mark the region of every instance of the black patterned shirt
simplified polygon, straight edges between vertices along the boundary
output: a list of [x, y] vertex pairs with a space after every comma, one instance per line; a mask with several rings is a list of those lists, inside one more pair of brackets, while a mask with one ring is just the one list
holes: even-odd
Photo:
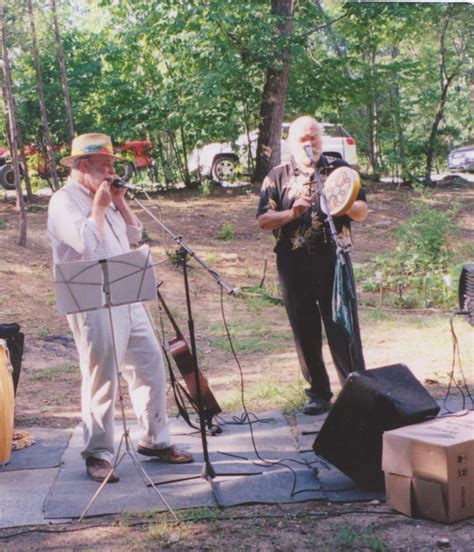
[[[324, 213], [321, 209], [319, 192], [315, 191], [315, 184], [311, 183], [311, 177], [296, 166], [295, 160], [291, 158], [289, 162], [273, 168], [263, 182], [257, 212], [257, 217], [271, 210], [280, 211], [291, 209], [296, 199], [301, 196], [313, 196], [312, 205], [304, 214], [280, 228], [273, 231], [276, 239], [275, 252], [280, 253], [306, 249], [307, 251], [326, 243], [330, 243], [330, 230]], [[345, 215], [333, 218], [340, 245], [348, 248], [351, 244], [350, 222], [350, 216]], [[317, 170], [323, 183], [332, 171], [341, 166], [349, 166], [346, 162], [337, 159], [329, 163], [323, 155], [317, 163]], [[356, 199], [366, 201], [365, 191], [361, 188]]]

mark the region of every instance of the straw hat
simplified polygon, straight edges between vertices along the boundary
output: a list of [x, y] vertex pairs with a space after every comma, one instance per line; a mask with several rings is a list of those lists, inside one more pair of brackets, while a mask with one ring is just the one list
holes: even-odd
[[124, 162], [126, 160], [115, 155], [114, 155], [112, 142], [111, 138], [107, 135], [99, 133], [90, 133], [77, 136], [72, 142], [71, 155], [61, 159], [61, 164], [66, 167], [71, 167], [75, 159], [96, 154], [105, 155], [115, 160]]

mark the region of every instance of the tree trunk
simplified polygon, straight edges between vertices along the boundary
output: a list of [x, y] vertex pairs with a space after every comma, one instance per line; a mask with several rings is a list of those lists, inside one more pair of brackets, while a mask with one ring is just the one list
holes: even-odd
[[47, 119], [46, 108], [42, 80], [39, 51], [37, 44], [33, 9], [32, 0], [28, 0], [28, 7], [30, 22], [31, 33], [34, 61], [36, 76], [37, 89], [39, 102], [41, 119], [43, 127], [44, 137], [44, 141], [46, 148], [46, 159], [52, 181], [52, 186], [53, 190], [58, 190], [60, 187], [60, 182], [55, 167], [53, 146], [51, 133]]
[[[373, 90], [372, 98], [368, 109], [369, 119], [369, 158], [372, 169], [373, 175], [379, 175], [380, 169], [379, 133], [378, 130], [379, 122], [377, 98], [377, 94], [375, 90]], [[371, 78], [373, 78], [373, 69], [376, 63], [376, 51], [374, 50], [368, 52], [368, 62], [371, 73]]]
[[[280, 61], [274, 63], [267, 71], [259, 117], [259, 135], [257, 147], [255, 172], [253, 178], [254, 182], [261, 182], [273, 167], [280, 163], [281, 147], [281, 126], [283, 122], [285, 104], [288, 85], [288, 78], [291, 56], [290, 48], [284, 48], [281, 52]], [[292, 32], [293, 17], [295, 5], [295, 0], [272, 0], [272, 14], [282, 17], [282, 21], [278, 26], [278, 32], [281, 37], [290, 37]]]
[[181, 138], [183, 153], [183, 163], [184, 181], [187, 188], [191, 185], [191, 180], [187, 164], [188, 160], [187, 152], [187, 148], [184, 129], [183, 126], [180, 126], [180, 130]]
[[17, 147], [17, 130], [16, 117], [13, 98], [13, 89], [11, 73], [8, 53], [5, 34], [5, 23], [4, 4], [0, 1], [0, 30], [5, 81], [5, 86], [7, 95], [8, 113], [8, 118], [10, 130], [12, 163], [14, 171], [14, 177], [17, 196], [17, 202], [20, 218], [20, 233], [18, 241], [18, 246], [26, 247], [27, 229], [27, 224], [26, 211], [21, 187], [20, 170], [20, 165]]
[[458, 73], [463, 62], [463, 59], [456, 65], [449, 75], [447, 74], [446, 49], [445, 42], [448, 28], [453, 16], [451, 9], [449, 9], [440, 34], [440, 59], [439, 63], [440, 79], [440, 99], [437, 106], [434, 119], [428, 140], [426, 156], [426, 162], [424, 182], [426, 186], [432, 186], [431, 175], [433, 166], [434, 152], [438, 127], [443, 117], [448, 93], [448, 89], [454, 78]]
[[[25, 149], [22, 131], [20, 127], [17, 127], [18, 143], [18, 148], [20, 151], [20, 161], [23, 168], [23, 175], [28, 202], [32, 203], [34, 200], [34, 195], [32, 191], [28, 168], [27, 158], [25, 153]], [[3, 67], [0, 67], [0, 88], [4, 105], [5, 113], [8, 113], [8, 96], [6, 91]], [[5, 131], [10, 151], [12, 150], [11, 133], [8, 117], [5, 122]], [[15, 97], [13, 95], [13, 105], [15, 113], [17, 112], [16, 101]], [[17, 203], [17, 209], [19, 209], [18, 201]]]
[[56, 0], [51, 0], [51, 6], [53, 15], [54, 27], [57, 51], [57, 55], [60, 71], [63, 94], [68, 127], [68, 137], [69, 145], [71, 145], [74, 135], [73, 117], [69, 95], [69, 92], [65, 59], [63, 45], [59, 28], [56, 6]]

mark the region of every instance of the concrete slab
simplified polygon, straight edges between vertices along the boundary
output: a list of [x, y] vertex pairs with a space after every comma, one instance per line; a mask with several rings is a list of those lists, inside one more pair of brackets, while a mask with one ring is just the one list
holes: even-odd
[[4, 528], [28, 525], [33, 525], [47, 523], [44, 518], [43, 505], [58, 472], [58, 468], [46, 469], [24, 470], [0, 474], [0, 527]]
[[36, 441], [34, 445], [26, 448], [13, 451], [11, 457], [10, 463], [3, 467], [0, 467], [0, 474], [4, 472], [31, 469], [41, 469], [54, 467], [58, 467], [60, 464], [72, 433], [72, 429], [44, 428], [32, 427], [30, 428], [20, 428], [29, 432]]
[[[173, 442], [194, 454], [196, 462], [188, 465], [167, 465], [138, 455], [138, 461], [173, 509], [217, 506], [216, 497], [222, 507], [250, 503], [288, 503], [301, 501], [326, 499], [336, 502], [355, 502], [375, 499], [384, 500], [383, 494], [362, 491], [356, 484], [334, 467], [314, 454], [312, 446], [318, 432], [324, 422], [325, 416], [296, 416], [296, 426], [290, 427], [285, 416], [276, 411], [259, 415], [266, 423], [259, 422], [249, 425], [224, 425], [222, 435], [207, 438], [211, 465], [218, 474], [211, 484], [201, 477], [203, 462], [201, 435], [178, 419], [172, 422]], [[7, 470], [0, 471], [0, 527], [8, 527], [56, 522], [79, 517], [99, 486], [88, 479], [80, 453], [82, 446], [82, 428], [79, 424], [74, 430], [68, 443], [66, 430], [31, 428], [40, 445], [23, 450], [29, 455], [15, 456]], [[160, 497], [142, 477], [129, 454], [124, 454], [119, 467], [121, 479], [118, 484], [107, 485], [89, 512], [90, 516], [109, 513], [163, 511], [166, 507]], [[459, 399], [449, 402], [450, 410], [459, 411], [462, 404]], [[129, 423], [132, 443], [136, 443], [136, 424]], [[120, 442], [122, 425], [117, 421], [116, 432], [116, 445]], [[40, 466], [49, 465], [61, 466], [44, 469]], [[246, 472], [258, 475], [238, 475]], [[61, 450], [65, 449], [64, 456], [60, 458]], [[230, 414], [225, 419], [233, 420]]]
[[[353, 482], [334, 469], [314, 470], [311, 464], [316, 458], [313, 452], [308, 460], [300, 454], [286, 418], [279, 411], [262, 415], [268, 422], [249, 425], [225, 425], [223, 433], [215, 437], [208, 437], [209, 458], [216, 475], [211, 484], [201, 476], [203, 468], [202, 440], [199, 433], [191, 431], [182, 421], [174, 421], [172, 427], [175, 443], [194, 454], [195, 463], [185, 465], [168, 465], [137, 455], [140, 463], [152, 481], [159, 486], [160, 492], [173, 509], [220, 505], [225, 506], [250, 503], [277, 503], [326, 498], [331, 493], [356, 493]], [[72, 437], [57, 479], [45, 505], [45, 517], [52, 520], [61, 517], [79, 517], [97, 489], [97, 484], [88, 480], [82, 459], [79, 454], [82, 444], [82, 429], [77, 427]], [[143, 482], [130, 454], [125, 454], [119, 465], [120, 483], [106, 486], [101, 493], [88, 513], [92, 515], [144, 511], [149, 509], [164, 510], [166, 506], [154, 490]], [[130, 424], [131, 443], [136, 442], [136, 424]], [[373, 495], [357, 490], [360, 499], [370, 499]], [[118, 447], [121, 425], [117, 424], [116, 438]], [[325, 480], [322, 484], [322, 472]]]

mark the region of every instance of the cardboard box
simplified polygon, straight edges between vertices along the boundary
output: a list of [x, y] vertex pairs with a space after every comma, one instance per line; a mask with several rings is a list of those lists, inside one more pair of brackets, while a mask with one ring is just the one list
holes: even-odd
[[382, 467], [385, 477], [387, 503], [393, 508], [411, 517], [422, 517], [444, 522], [453, 522], [474, 516], [474, 411], [463, 411], [452, 415], [437, 418], [430, 421], [385, 432], [383, 438]]

